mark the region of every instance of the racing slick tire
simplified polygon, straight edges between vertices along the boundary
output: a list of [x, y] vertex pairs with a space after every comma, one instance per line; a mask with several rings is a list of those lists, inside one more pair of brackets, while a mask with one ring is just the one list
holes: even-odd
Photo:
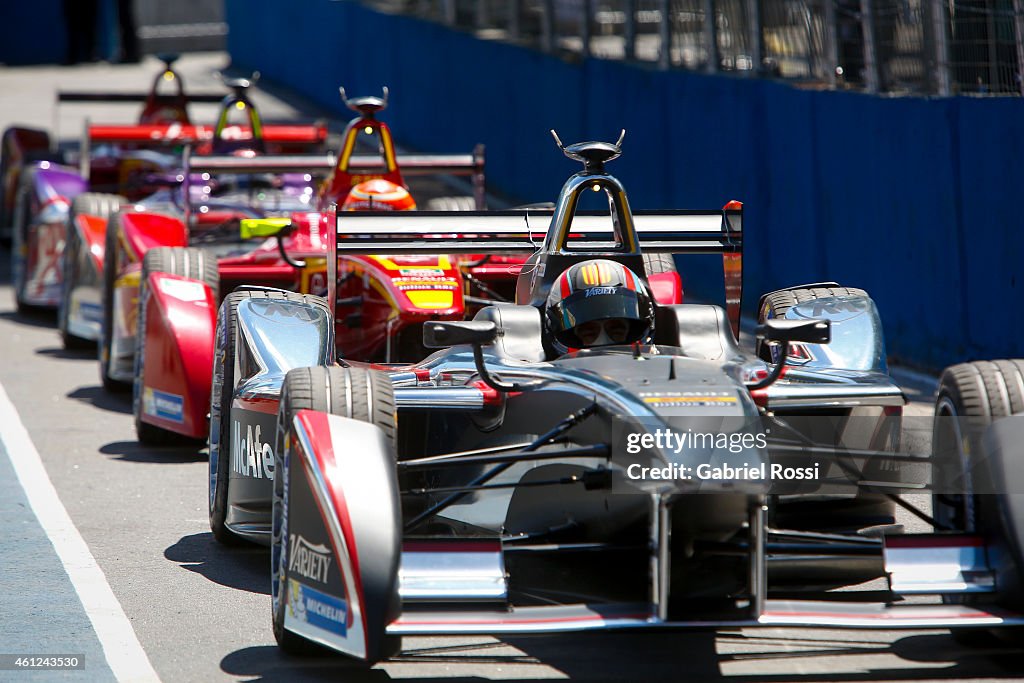
[[[994, 602], [1017, 611], [1024, 609], [1024, 459], [1020, 458], [1024, 435], [1024, 359], [966, 362], [946, 368], [941, 376], [935, 402], [935, 420], [933, 424], [932, 513], [937, 529], [980, 535], [995, 552], [987, 553], [996, 573], [995, 582], [999, 589], [995, 595], [950, 596], [946, 601], [967, 602]], [[952, 635], [964, 645], [988, 645], [992, 634], [1018, 643], [1024, 640], [1024, 630], [1014, 628], [989, 631], [953, 630]], [[1000, 420], [1015, 415], [1014, 419]]]
[[445, 196], [429, 199], [426, 204], [426, 210], [433, 211], [476, 211], [477, 209], [475, 198], [471, 196]]
[[173, 445], [192, 441], [176, 433], [142, 421], [142, 377], [144, 373], [146, 348], [145, 341], [148, 278], [151, 273], [160, 272], [200, 280], [211, 288], [216, 299], [219, 286], [219, 274], [216, 257], [200, 249], [180, 247], [155, 247], [145, 254], [140, 278], [134, 361], [135, 365], [132, 406], [136, 433], [139, 442], [151, 446]]
[[[373, 424], [383, 431], [393, 458], [396, 430], [394, 390], [386, 373], [353, 367], [316, 367], [294, 368], [287, 373], [283, 384], [279, 406], [275, 448], [275, 472], [284, 473], [285, 437], [294, 416], [299, 410], [307, 409], [343, 416]], [[281, 567], [287, 562], [287, 545], [284, 526], [285, 476], [275, 476], [273, 492], [273, 529], [271, 549], [272, 587], [272, 624], [275, 638], [283, 652], [295, 655], [320, 654], [324, 649], [311, 641], [284, 628], [286, 603], [285, 596], [287, 578]], [[400, 638], [386, 637], [377, 660], [395, 654], [400, 646]], [[368, 622], [380, 616], [366, 613], [369, 628], [375, 628]]]
[[215, 539], [224, 545], [236, 545], [244, 540], [226, 526], [230, 469], [229, 453], [221, 458], [221, 435], [230, 435], [230, 408], [236, 383], [234, 375], [235, 355], [237, 347], [237, 312], [239, 304], [246, 299], [263, 299], [295, 301], [323, 308], [328, 313], [327, 303], [323, 298], [312, 295], [277, 291], [253, 290], [239, 290], [228, 295], [219, 308], [216, 329], [210, 405], [210, 429], [208, 441], [209, 463], [208, 477], [210, 494], [208, 503], [210, 526]]
[[119, 195], [99, 193], [82, 193], [73, 199], [66, 226], [65, 241], [61, 262], [62, 277], [60, 302], [58, 308], [58, 328], [65, 349], [79, 349], [92, 347], [93, 341], [73, 335], [69, 330], [69, 320], [72, 289], [76, 278], [77, 259], [75, 257], [80, 246], [78, 232], [75, 228], [74, 221], [78, 213], [98, 216], [109, 221], [119, 210], [121, 205], [127, 202], [126, 198]]
[[[954, 486], [953, 477], [962, 477], [965, 491], [972, 486], [972, 469], [982, 450], [982, 436], [993, 420], [1024, 411], [1024, 360], [998, 360], [964, 363], [948, 367], [941, 376], [935, 404], [935, 421], [933, 425], [933, 450], [941, 458], [952, 455], [958, 466], [955, 472], [945, 467], [934, 468], [933, 488], [948, 489]], [[984, 531], [985, 520], [974, 518], [982, 510], [978, 500], [969, 494], [935, 493], [933, 497], [933, 516], [938, 526], [963, 531]]]

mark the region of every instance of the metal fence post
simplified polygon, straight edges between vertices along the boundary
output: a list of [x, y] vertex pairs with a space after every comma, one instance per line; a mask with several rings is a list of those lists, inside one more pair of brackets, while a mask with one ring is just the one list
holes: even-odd
[[490, 21], [488, 3], [484, 0], [478, 0], [475, 9], [474, 23], [477, 30], [487, 28]]
[[[952, 92], [952, 82], [950, 69], [948, 0], [930, 0], [929, 4], [933, 57], [933, 86], [938, 96], [950, 96]], [[1021, 48], [1018, 40], [1018, 50]]]
[[861, 19], [863, 39], [864, 67], [865, 71], [865, 89], [871, 93], [877, 93], [879, 89], [879, 74], [877, 62], [877, 56], [873, 15], [873, 0], [860, 0]]
[[762, 69], [763, 53], [763, 39], [759, 0], [747, 0], [747, 7], [748, 37], [750, 53], [749, 57], [751, 62], [751, 75], [760, 73]]
[[542, 50], [549, 53], [554, 52], [555, 48], [555, 31], [554, 0], [544, 0], [542, 3], [542, 29], [541, 44]]
[[706, 61], [704, 70], [708, 73], [714, 73], [718, 71], [720, 61], [717, 40], [717, 28], [716, 21], [715, 4], [714, 0], [703, 0], [703, 11], [704, 15], [703, 26], [704, 37], [706, 48]]
[[522, 0], [510, 0], [507, 4], [509, 13], [508, 20], [508, 27], [509, 37], [513, 40], [518, 40], [521, 36], [521, 20], [520, 22]]
[[623, 29], [624, 33], [624, 57], [627, 61], [635, 59], [636, 55], [636, 0], [624, 0], [624, 25]]
[[659, 32], [660, 38], [659, 68], [664, 69], [668, 69], [672, 64], [671, 53], [672, 48], [671, 41], [671, 0], [662, 0], [659, 4], [660, 14]]
[[839, 66], [839, 53], [836, 11], [835, 4], [836, 0], [823, 0], [823, 23], [824, 21], [823, 32], [825, 71], [825, 78], [830, 88], [834, 89], [837, 84], [837, 74], [836, 70]]
[[581, 9], [582, 13], [581, 35], [582, 45], [582, 57], [587, 58], [591, 56], [591, 18], [593, 14], [593, 0], [583, 0]]
[[1020, 93], [1024, 96], [1024, 0], [1014, 0], [1013, 5], [1014, 16], [1015, 38], [1017, 58], [1017, 86]]

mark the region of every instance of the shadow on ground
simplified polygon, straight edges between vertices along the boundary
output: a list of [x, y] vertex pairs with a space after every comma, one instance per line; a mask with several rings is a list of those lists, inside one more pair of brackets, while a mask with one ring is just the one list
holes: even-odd
[[[215, 583], [239, 590], [270, 595], [270, 557], [268, 548], [249, 544], [230, 547], [218, 543], [210, 532], [186, 535], [164, 551], [166, 559], [178, 563], [183, 568], [201, 575]], [[268, 602], [267, 615], [269, 620], [270, 607]]]
[[101, 446], [99, 452], [114, 457], [118, 460], [139, 463], [175, 464], [190, 463], [206, 460], [205, 444], [197, 442], [193, 444], [179, 446], [161, 447], [155, 447], [142, 444], [136, 441], [116, 441]]
[[89, 404], [106, 411], [124, 414], [132, 414], [131, 394], [115, 394], [105, 391], [100, 385], [79, 387], [66, 395], [69, 398]]

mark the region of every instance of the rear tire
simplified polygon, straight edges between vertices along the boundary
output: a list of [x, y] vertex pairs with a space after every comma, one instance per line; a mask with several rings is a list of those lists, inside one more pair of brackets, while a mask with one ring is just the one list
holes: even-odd
[[73, 200], [66, 225], [65, 242], [62, 254], [61, 267], [62, 274], [60, 303], [58, 309], [58, 328], [65, 349], [81, 349], [91, 347], [94, 342], [73, 334], [69, 331], [69, 320], [72, 289], [78, 275], [77, 270], [78, 263], [77, 254], [80, 248], [78, 232], [74, 223], [77, 214], [95, 215], [110, 221], [111, 217], [116, 214], [127, 199], [119, 195], [96, 193], [82, 193]]
[[293, 418], [299, 410], [308, 409], [351, 418], [371, 423], [382, 429], [393, 449], [396, 430], [394, 394], [390, 379], [386, 374], [361, 368], [341, 367], [308, 367], [289, 370], [283, 385], [279, 407], [275, 449], [275, 471], [273, 501], [273, 527], [271, 559], [272, 579], [272, 620], [274, 636], [281, 649], [288, 654], [305, 655], [321, 653], [324, 649], [303, 637], [285, 630], [284, 625], [287, 592], [284, 572], [280, 570], [287, 562], [287, 530], [284, 517], [284, 456], [285, 438]]
[[657, 253], [643, 254], [643, 260], [645, 271], [647, 276], [668, 272], [677, 272], [677, 268], [674, 259], [671, 254]]
[[145, 256], [140, 279], [137, 324], [135, 339], [133, 398], [133, 412], [137, 438], [143, 444], [154, 446], [166, 446], [191, 441], [179, 434], [142, 421], [142, 379], [145, 367], [145, 354], [146, 306], [148, 298], [148, 278], [151, 273], [160, 272], [200, 280], [212, 288], [216, 300], [219, 284], [219, 276], [216, 258], [200, 249], [177, 247], [158, 247], [150, 250]]
[[438, 197], [428, 200], [426, 204], [426, 210], [433, 211], [476, 211], [477, 209], [475, 198], [470, 196], [446, 196], [442, 197]]
[[295, 301], [321, 307], [327, 315], [329, 307], [324, 299], [312, 295], [287, 292], [254, 290], [234, 291], [226, 297], [218, 312], [211, 393], [210, 412], [210, 431], [208, 441], [209, 463], [208, 477], [209, 483], [209, 517], [211, 530], [216, 540], [225, 545], [235, 545], [244, 540], [226, 526], [230, 469], [229, 462], [230, 448], [222, 449], [222, 435], [230, 435], [230, 407], [233, 400], [236, 381], [234, 374], [235, 357], [237, 345], [237, 312], [240, 302], [249, 299], [265, 299]]

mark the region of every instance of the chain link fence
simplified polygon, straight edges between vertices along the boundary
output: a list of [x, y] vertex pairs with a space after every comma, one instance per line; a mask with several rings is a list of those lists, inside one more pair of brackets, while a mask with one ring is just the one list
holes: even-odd
[[681, 68], [706, 72], [735, 72], [786, 79], [812, 87], [839, 88], [899, 94], [1022, 94], [1024, 65], [1024, 0], [363, 0], [381, 11], [409, 14], [477, 33], [480, 37], [514, 42], [548, 52], [656, 63], [663, 68]]

